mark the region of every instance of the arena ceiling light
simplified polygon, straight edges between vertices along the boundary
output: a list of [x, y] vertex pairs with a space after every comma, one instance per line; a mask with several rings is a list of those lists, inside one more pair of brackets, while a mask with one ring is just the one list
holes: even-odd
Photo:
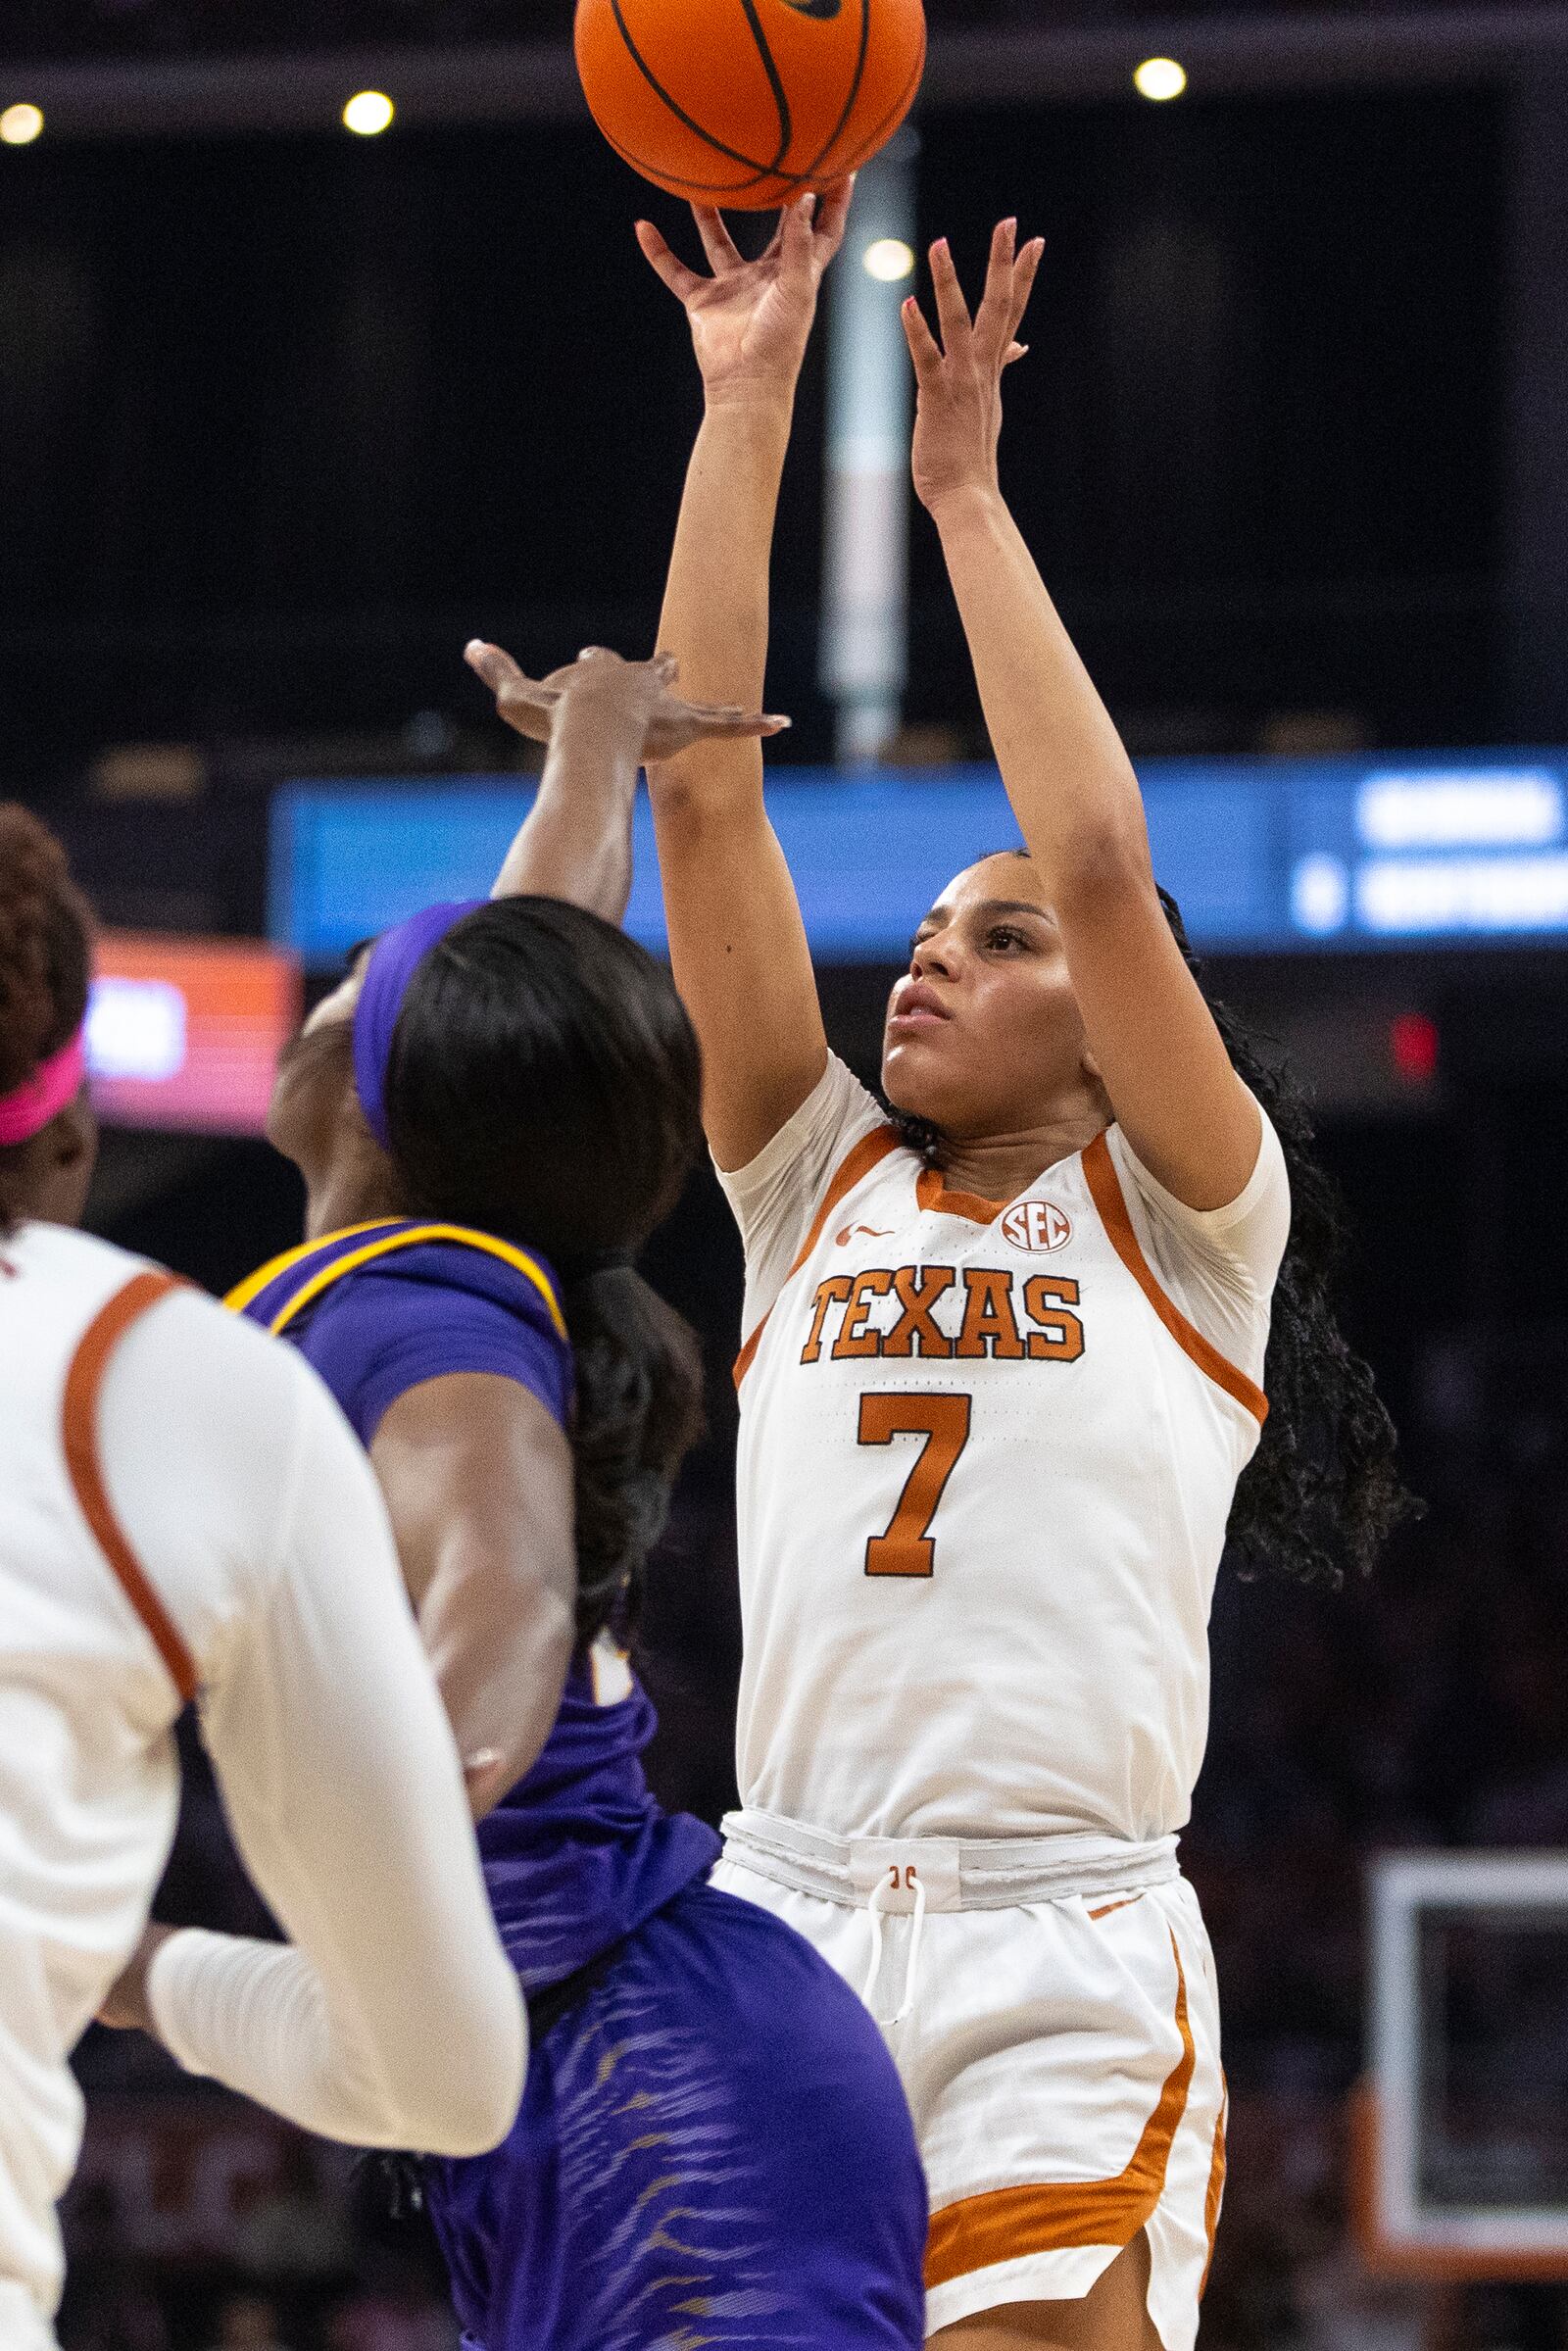
[[880, 282], [892, 284], [904, 281], [915, 274], [916, 254], [905, 240], [886, 236], [867, 245], [862, 258], [862, 266], [867, 275]]
[[24, 146], [32, 143], [40, 136], [44, 128], [45, 119], [41, 108], [29, 103], [15, 103], [0, 111], [0, 141], [10, 146]]
[[1181, 96], [1188, 86], [1188, 75], [1178, 61], [1167, 57], [1151, 57], [1143, 61], [1136, 69], [1133, 77], [1135, 87], [1146, 100], [1157, 103], [1168, 102]]
[[393, 102], [383, 91], [366, 90], [353, 95], [344, 107], [342, 117], [345, 127], [358, 136], [370, 137], [384, 132], [394, 121], [396, 109]]

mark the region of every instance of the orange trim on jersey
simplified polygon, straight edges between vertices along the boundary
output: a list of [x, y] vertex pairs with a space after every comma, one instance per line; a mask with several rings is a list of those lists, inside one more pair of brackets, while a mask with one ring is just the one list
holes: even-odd
[[940, 1170], [928, 1167], [919, 1174], [916, 1185], [917, 1203], [921, 1210], [959, 1216], [982, 1225], [992, 1224], [1007, 1205], [1007, 1201], [994, 1201], [966, 1192], [946, 1190]]
[[1119, 1899], [1089, 1911], [1088, 1915], [1091, 1922], [1096, 1922], [1124, 1908], [1132, 1905], [1142, 1899], [1142, 1893], [1137, 1893], [1132, 1896]]
[[162, 1657], [182, 1700], [189, 1703], [197, 1693], [199, 1679], [194, 1660], [136, 1557], [121, 1526], [107, 1493], [97, 1445], [97, 1408], [103, 1378], [115, 1347], [132, 1323], [171, 1292], [184, 1286], [172, 1275], [151, 1270], [136, 1276], [108, 1301], [86, 1330], [69, 1368], [63, 1398], [62, 1432], [66, 1463], [78, 1505], [110, 1566]]
[[1152, 2216], [1163, 2191], [1173, 2138], [1185, 2112], [1196, 2061], [1181, 1961], [1172, 1936], [1177, 1973], [1176, 2021], [1182, 2051], [1124, 2173], [1106, 2180], [1037, 2184], [995, 2190], [966, 2198], [933, 2215], [927, 2244], [924, 2280], [928, 2291], [974, 2272], [1028, 2255], [1071, 2248], [1130, 2244]]
[[1228, 2106], [1228, 2090], [1222, 2078], [1222, 2101], [1215, 2128], [1211, 2170], [1205, 2197], [1204, 2220], [1207, 2253], [1199, 2291], [1200, 2302], [1205, 2292], [1212, 2264], [1227, 2167], [1226, 2129]]
[[[835, 1172], [803, 1246], [780, 1288], [780, 1294], [809, 1258], [835, 1209], [877, 1164], [901, 1144], [900, 1132], [890, 1124], [874, 1129], [854, 1146]], [[737, 1391], [753, 1361], [773, 1310], [769, 1308], [741, 1349], [735, 1363], [733, 1375]]]
[[1263, 1424], [1269, 1411], [1267, 1396], [1190, 1323], [1164, 1292], [1145, 1256], [1130, 1218], [1103, 1131], [1082, 1152], [1082, 1162], [1091, 1197], [1118, 1257], [1137, 1282], [1165, 1329], [1205, 1375]]

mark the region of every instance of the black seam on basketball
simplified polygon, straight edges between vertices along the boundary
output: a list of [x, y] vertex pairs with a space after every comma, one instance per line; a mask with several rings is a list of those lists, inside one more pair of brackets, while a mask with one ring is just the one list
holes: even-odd
[[888, 133], [888, 125], [897, 123], [911, 108], [922, 79], [927, 60], [923, 43], [921, 54], [903, 94], [850, 158], [835, 166], [835, 176], [845, 176], [858, 170]]
[[[735, 195], [755, 188], [769, 177], [783, 180], [791, 193], [803, 191], [806, 183], [796, 174], [754, 171], [750, 177], [730, 182], [711, 182], [688, 178], [661, 170], [656, 184], [664, 184], [687, 195], [710, 196]], [[600, 123], [601, 133], [614, 152], [643, 177], [649, 176], [649, 166], [632, 151], [622, 144]], [[769, 199], [769, 207], [760, 209], [771, 209], [774, 200]]]
[[774, 97], [780, 123], [780, 141], [772, 168], [776, 172], [780, 170], [793, 142], [793, 120], [787, 91], [774, 60], [754, 0], [740, 0], [750, 25]]
[[[612, 14], [630, 57], [654, 92], [683, 125], [721, 155], [744, 166], [756, 175], [750, 186], [777, 171], [777, 165], [760, 165], [757, 159], [732, 148], [709, 131], [684, 110], [659, 80], [637, 47], [625, 19], [621, 0], [611, 0]], [[682, 185], [700, 188], [706, 183], [681, 181]]]
[[871, 0], [861, 0], [861, 27], [859, 49], [852, 83], [837, 122], [830, 136], [805, 171], [808, 178], [814, 177], [843, 133], [853, 115], [863, 79], [870, 35]]

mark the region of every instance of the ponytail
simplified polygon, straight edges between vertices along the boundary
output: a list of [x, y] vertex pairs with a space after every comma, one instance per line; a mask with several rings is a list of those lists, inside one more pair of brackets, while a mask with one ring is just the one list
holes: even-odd
[[564, 1282], [563, 1301], [576, 1365], [577, 1392], [574, 1429], [579, 1639], [586, 1644], [608, 1628], [629, 1640], [640, 1617], [647, 1560], [663, 1530], [676, 1472], [703, 1429], [703, 1362], [697, 1339], [687, 1323], [629, 1265], [592, 1271]]

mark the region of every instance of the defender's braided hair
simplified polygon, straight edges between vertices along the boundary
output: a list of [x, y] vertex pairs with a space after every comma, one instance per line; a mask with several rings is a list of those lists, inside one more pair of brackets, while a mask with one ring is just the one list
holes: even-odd
[[[1243, 1575], [1270, 1572], [1339, 1586], [1347, 1570], [1365, 1575], [1393, 1531], [1424, 1507], [1401, 1484], [1396, 1433], [1367, 1364], [1349, 1348], [1334, 1312], [1333, 1292], [1348, 1240], [1339, 1188], [1316, 1155], [1309, 1107], [1289, 1066], [1262, 1053], [1236, 1013], [1202, 991], [1234, 1068], [1258, 1101], [1279, 1134], [1292, 1189], [1292, 1228], [1274, 1296], [1264, 1384], [1271, 1405], [1256, 1451], [1238, 1483], [1227, 1530]], [[889, 1112], [907, 1146], [939, 1165], [943, 1136], [929, 1123], [894, 1109]], [[1175, 899], [1161, 888], [1159, 898], [1185, 961], [1201, 986], [1201, 971]]]

